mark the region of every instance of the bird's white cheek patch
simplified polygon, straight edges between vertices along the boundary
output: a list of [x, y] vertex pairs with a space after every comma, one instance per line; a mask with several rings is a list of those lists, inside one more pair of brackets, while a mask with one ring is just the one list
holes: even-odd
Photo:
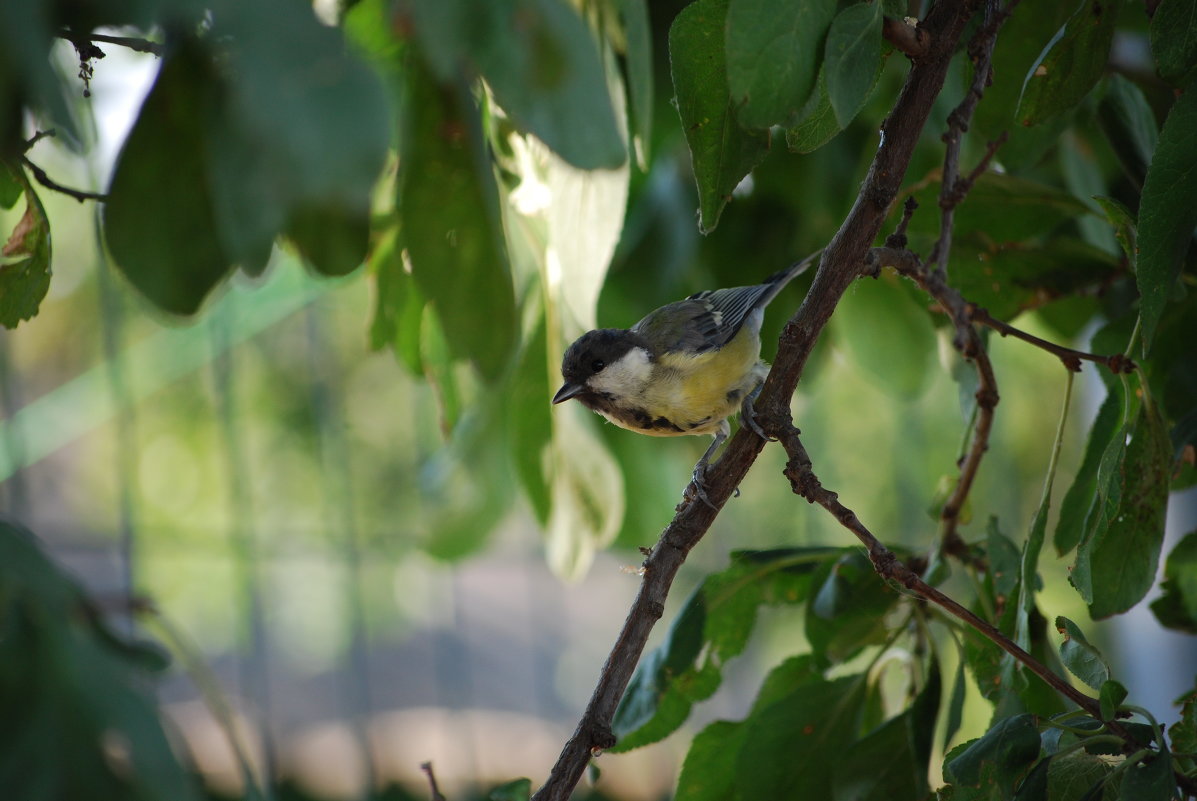
[[648, 352], [644, 349], [637, 347], [630, 350], [618, 360], [590, 378], [587, 383], [594, 391], [625, 397], [638, 394], [641, 389], [649, 380], [652, 370]]

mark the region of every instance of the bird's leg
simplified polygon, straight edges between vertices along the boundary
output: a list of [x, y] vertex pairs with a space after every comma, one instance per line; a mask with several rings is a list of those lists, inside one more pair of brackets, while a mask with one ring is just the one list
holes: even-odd
[[741, 406], [741, 422], [761, 438], [767, 442], [774, 441], [774, 438], [768, 436], [756, 421], [755, 417], [754, 404], [755, 399], [759, 397], [763, 384], [758, 384], [756, 388], [745, 397]]
[[690, 498], [691, 494], [713, 509], [717, 509], [706, 494], [705, 487], [705, 478], [710, 459], [715, 452], [729, 436], [730, 428], [726, 419], [715, 434], [713, 441], [706, 451], [696, 464], [693, 471], [691, 484], [687, 486], [686, 496]]

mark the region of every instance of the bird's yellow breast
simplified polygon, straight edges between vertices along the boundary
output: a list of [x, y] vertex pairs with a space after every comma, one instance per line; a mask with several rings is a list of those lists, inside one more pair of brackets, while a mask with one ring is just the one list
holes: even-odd
[[768, 369], [759, 359], [760, 343], [758, 335], [746, 327], [721, 349], [695, 354], [676, 351], [663, 354], [652, 364], [652, 376], [640, 389], [638, 397], [629, 399], [647, 412], [654, 422], [664, 419], [672, 423], [672, 427], [657, 423], [649, 427], [642, 427], [634, 423], [608, 418], [624, 427], [654, 436], [674, 436], [694, 434], [713, 434], [721, 428], [723, 421], [738, 410], [745, 397], [763, 381]]

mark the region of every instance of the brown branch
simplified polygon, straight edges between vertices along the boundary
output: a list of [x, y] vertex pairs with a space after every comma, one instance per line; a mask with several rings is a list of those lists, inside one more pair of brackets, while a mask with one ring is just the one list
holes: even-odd
[[433, 768], [431, 762], [424, 762], [420, 764], [421, 770], [425, 773], [430, 785], [430, 793], [431, 801], [447, 801], [446, 797], [440, 792]]
[[[790, 421], [789, 403], [816, 339], [845, 291], [861, 273], [868, 252], [896, 198], [913, 151], [947, 73], [953, 52], [969, 18], [978, 10], [978, 0], [935, 4], [919, 27], [926, 28], [931, 44], [926, 55], [914, 63], [883, 129], [882, 138], [854, 206], [825, 251], [811, 287], [801, 306], [784, 328], [774, 364], [755, 405], [757, 420], [767, 432], [780, 432]], [[566, 743], [545, 785], [534, 796], [535, 801], [567, 801], [593, 754], [615, 743], [610, 723], [654, 624], [662, 615], [671, 583], [689, 551], [699, 542], [766, 443], [747, 428], [740, 428], [727, 444], [723, 456], [707, 470], [705, 485], [710, 506], [693, 500], [682, 503], [644, 564], [644, 579], [575, 732]]]
[[57, 33], [58, 37], [69, 41], [76, 45], [82, 42], [101, 42], [124, 47], [139, 52], [147, 53], [160, 57], [164, 54], [165, 48], [163, 44], [140, 38], [104, 35], [95, 33], [79, 34], [69, 30], [62, 30]]
[[1100, 705], [1097, 699], [1085, 695], [1033, 657], [995, 627], [935, 588], [927, 584], [877, 539], [850, 509], [839, 502], [837, 494], [823, 487], [813, 471], [811, 460], [800, 440], [798, 429], [791, 427], [787, 431], [779, 432], [779, 438], [789, 457], [785, 471], [794, 492], [812, 503], [822, 506], [857, 537], [866, 548], [875, 571], [883, 578], [894, 581], [921, 597], [933, 603], [978, 631], [1016, 659], [1055, 690], [1094, 717], [1100, 719]]
[[882, 32], [883, 38], [890, 42], [895, 48], [913, 60], [918, 60], [925, 56], [930, 49], [931, 45], [930, 35], [924, 28], [913, 26], [902, 20], [887, 16], [883, 18]]
[[1011, 336], [1035, 346], [1058, 357], [1066, 368], [1074, 372], [1079, 372], [1081, 368], [1081, 361], [1090, 361], [1106, 367], [1114, 374], [1133, 372], [1136, 368], [1135, 362], [1123, 354], [1104, 355], [1081, 351], [1062, 346], [1040, 338], [993, 317], [988, 310], [970, 303], [967, 307], [968, 314], [974, 322], [996, 330], [1002, 337]]
[[26, 156], [22, 156], [21, 160], [32, 173], [37, 181], [47, 188], [70, 196], [81, 203], [85, 200], [93, 200], [106, 201], [109, 197], [105, 194], [95, 193], [74, 189], [61, 185], [49, 178], [45, 171], [29, 160]]

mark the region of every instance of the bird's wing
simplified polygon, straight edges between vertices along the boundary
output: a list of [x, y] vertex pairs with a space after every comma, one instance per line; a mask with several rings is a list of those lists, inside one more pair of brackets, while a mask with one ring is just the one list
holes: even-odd
[[683, 350], [702, 352], [723, 346], [737, 334], [749, 313], [760, 306], [763, 298], [774, 290], [772, 283], [750, 286], [704, 291], [656, 310], [637, 323], [631, 330], [645, 337], [658, 352]]

